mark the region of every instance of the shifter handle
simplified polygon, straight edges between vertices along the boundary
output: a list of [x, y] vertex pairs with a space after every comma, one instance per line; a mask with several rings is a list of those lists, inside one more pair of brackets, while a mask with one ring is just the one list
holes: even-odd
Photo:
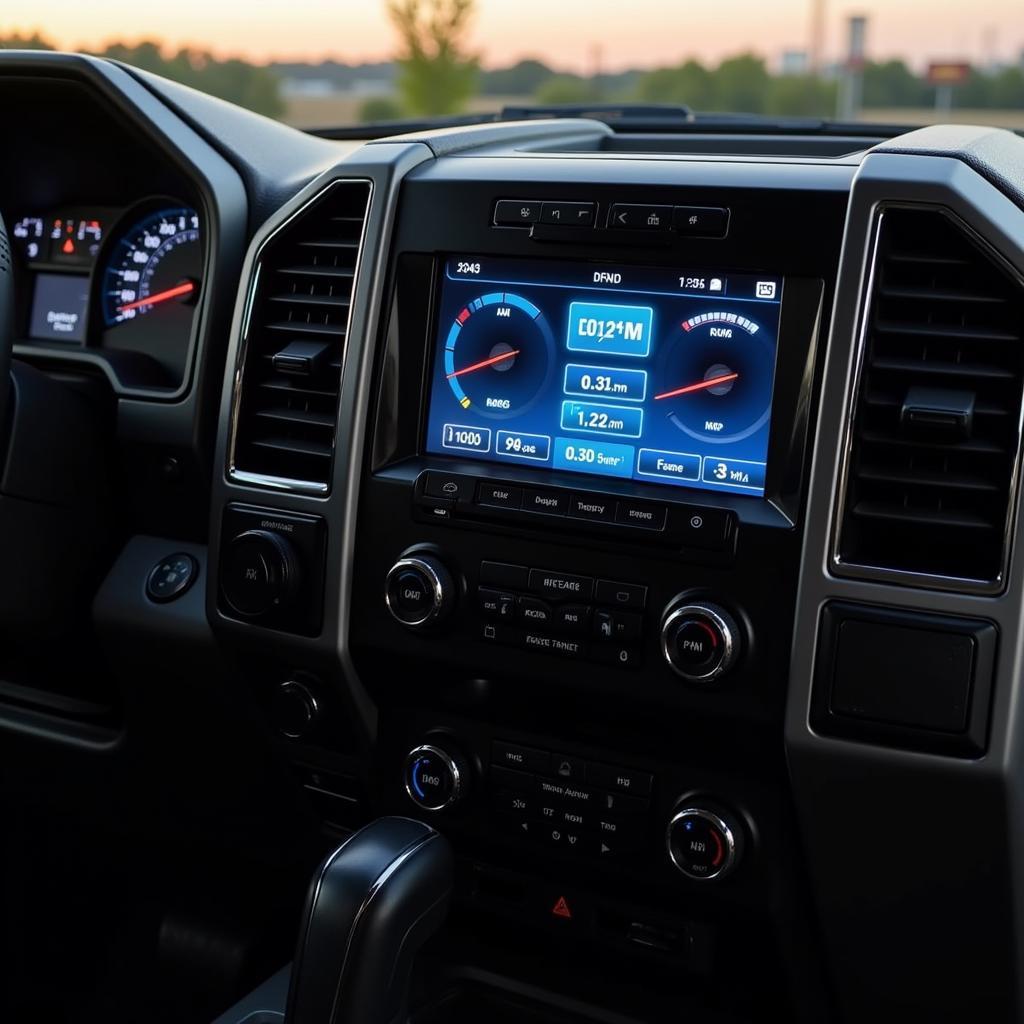
[[351, 836], [321, 864], [310, 887], [289, 986], [285, 1024], [393, 1024], [404, 1010], [412, 962], [421, 945], [437, 931], [445, 919], [453, 883], [453, 857], [447, 840], [429, 826], [410, 819], [385, 816]]

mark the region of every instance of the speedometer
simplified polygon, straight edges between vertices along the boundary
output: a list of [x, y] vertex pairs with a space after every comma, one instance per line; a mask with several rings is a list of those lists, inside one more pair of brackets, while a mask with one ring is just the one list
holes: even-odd
[[108, 328], [139, 319], [170, 320], [180, 318], [181, 306], [194, 307], [199, 292], [202, 268], [199, 221], [196, 210], [183, 206], [153, 210], [121, 232], [107, 258], [101, 283], [103, 320]]

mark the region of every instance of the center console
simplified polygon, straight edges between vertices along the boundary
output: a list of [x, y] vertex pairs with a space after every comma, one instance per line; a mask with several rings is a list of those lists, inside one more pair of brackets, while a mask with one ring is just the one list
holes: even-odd
[[[520, 980], [572, 990], [584, 1004], [630, 1007], [620, 983], [622, 957], [654, 978], [685, 976], [695, 1006], [747, 1012], [764, 1003], [793, 1008], [797, 988], [820, 1010], [820, 970], [788, 782], [782, 732], [823, 333], [830, 314], [852, 167], [839, 163], [711, 164], [489, 153], [485, 150], [411, 166], [392, 195], [393, 220], [377, 268], [381, 305], [371, 347], [346, 354], [340, 407], [366, 430], [340, 428], [332, 473], [318, 474], [316, 421], [327, 362], [313, 340], [260, 334], [261, 292], [248, 297], [247, 359], [278, 373], [260, 388], [303, 388], [305, 414], [288, 413], [295, 478], [283, 474], [284, 428], [266, 438], [246, 410], [247, 392], [238, 393], [213, 612], [232, 638], [308, 794], [349, 810], [327, 816], [353, 826], [376, 814], [419, 818], [445, 835], [456, 854], [456, 883], [447, 945], [436, 970], [501, 971], [530, 948], [551, 949], [564, 965], [558, 980], [543, 978], [542, 961], [528, 956]], [[262, 274], [294, 272], [286, 255], [299, 215], [354, 219], [341, 185], [310, 197], [263, 242]], [[330, 684], [329, 638], [343, 621], [349, 690], [366, 703], [343, 706]], [[339, 759], [346, 728], [372, 707], [372, 738], [358, 760]], [[253, 472], [254, 455], [270, 447], [272, 471]], [[459, 928], [489, 939], [458, 945]], [[743, 992], [727, 987], [738, 970], [749, 980]]]

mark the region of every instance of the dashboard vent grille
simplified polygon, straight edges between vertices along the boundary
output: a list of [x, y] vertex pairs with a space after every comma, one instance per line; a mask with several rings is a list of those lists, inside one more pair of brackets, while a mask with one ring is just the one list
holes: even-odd
[[252, 482], [324, 492], [328, 489], [332, 466], [342, 369], [356, 275], [370, 195], [370, 183], [365, 181], [337, 181], [269, 238], [259, 256], [248, 318], [236, 411], [231, 476]]
[[946, 588], [991, 589], [1001, 581], [1006, 559], [1007, 525], [1012, 508], [1020, 427], [1022, 382], [1024, 371], [1024, 288], [996, 257], [981, 247], [954, 218], [938, 209], [888, 208], [881, 218], [860, 381], [851, 439], [838, 561], [842, 564], [931, 577]]

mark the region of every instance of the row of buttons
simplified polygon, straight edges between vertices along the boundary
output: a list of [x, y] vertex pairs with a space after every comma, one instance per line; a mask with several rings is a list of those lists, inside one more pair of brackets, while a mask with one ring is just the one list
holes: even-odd
[[647, 824], [649, 801], [598, 790], [573, 783], [496, 767], [491, 770], [491, 807], [499, 827], [510, 833], [570, 852], [610, 859], [634, 854], [641, 848]]
[[646, 603], [647, 589], [644, 585], [599, 579], [581, 575], [491, 561], [482, 561], [480, 571], [480, 584], [515, 591], [527, 591], [551, 597], [568, 598], [584, 602], [594, 600], [598, 603], [626, 609], [643, 609]]
[[[725, 237], [728, 228], [729, 212], [727, 208], [699, 206], [677, 206], [650, 204], [615, 203], [610, 206], [606, 227], [615, 229], [666, 231], [671, 230], [683, 235], [694, 237]], [[494, 213], [494, 225], [508, 227], [541, 224], [586, 227], [594, 226], [597, 221], [597, 204], [593, 202], [549, 201], [506, 199], [497, 201]]]
[[568, 519], [601, 527], [631, 527], [661, 533], [687, 547], [711, 551], [727, 551], [733, 541], [734, 517], [727, 510], [687, 505], [668, 505], [588, 492], [572, 492], [549, 488], [535, 488], [437, 471], [429, 471], [421, 475], [422, 490], [417, 486], [419, 506], [429, 512], [432, 519], [450, 520], [458, 509], [477, 515], [493, 515], [542, 522], [541, 517]]
[[[574, 756], [497, 740], [492, 743], [491, 759], [493, 766], [537, 775], [550, 776], [566, 781], [587, 782], [594, 787], [616, 793], [642, 797], [649, 796], [653, 785], [653, 774], [599, 762], [587, 761]], [[609, 802], [607, 808], [626, 806]]]
[[627, 500], [615, 500], [605, 496], [586, 493], [567, 493], [558, 491], [523, 488], [485, 481], [480, 483], [476, 497], [477, 503], [484, 506], [580, 519], [596, 522], [633, 526], [656, 530], [664, 530], [667, 514], [665, 506]]
[[584, 635], [592, 631], [597, 638], [625, 642], [639, 639], [642, 632], [642, 616], [637, 613], [600, 609], [594, 610], [590, 605], [570, 604], [554, 606], [538, 598], [508, 593], [488, 588], [479, 588], [480, 609], [486, 618], [504, 622], [515, 621], [538, 628], [576, 635]]

